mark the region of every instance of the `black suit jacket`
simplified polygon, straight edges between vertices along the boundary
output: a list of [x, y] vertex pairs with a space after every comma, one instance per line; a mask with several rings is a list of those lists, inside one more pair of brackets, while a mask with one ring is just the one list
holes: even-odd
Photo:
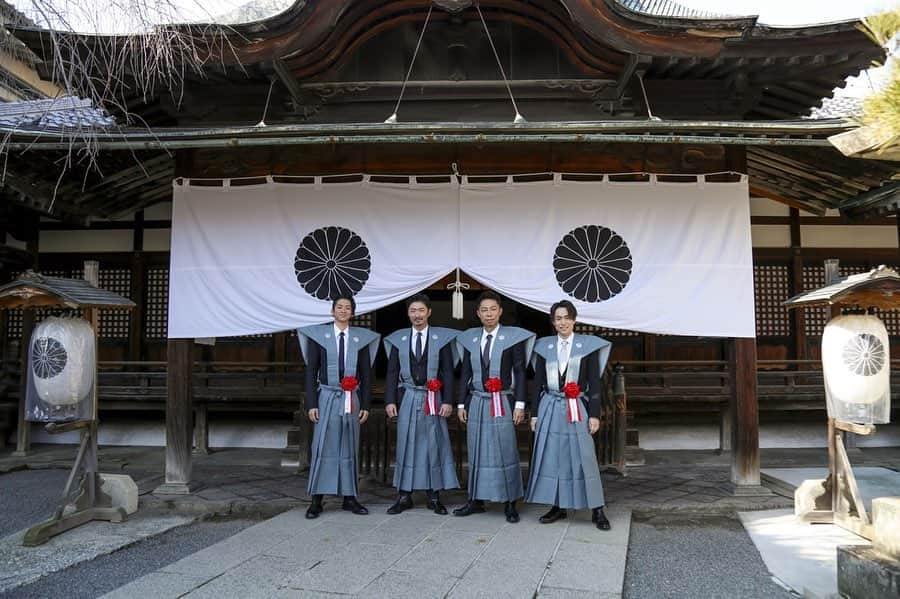
[[[513, 374], [515, 375], [516, 385], [512, 399], [513, 402], [525, 402], [527, 407], [526, 359], [525, 352], [526, 340], [504, 349], [501, 356], [500, 377], [503, 389], [509, 389], [512, 383]], [[470, 353], [468, 349], [464, 349], [463, 353], [460, 380], [460, 387], [459, 404], [463, 404], [468, 409], [474, 384], [476, 383], [472, 381], [473, 371], [470, 360]], [[490, 378], [488, 372], [482, 369], [482, 380], [477, 385], [477, 390], [483, 391], [485, 382]], [[480, 360], [480, 355], [475, 358]], [[499, 359], [495, 355], [494, 360]]]
[[[582, 358], [582, 367], [579, 372], [578, 385], [588, 399], [587, 406], [587, 412], [590, 417], [600, 418], [602, 406], [603, 388], [601, 380], [602, 376], [595, 355], [596, 351]], [[534, 395], [537, 399], [532, 416], [536, 416], [539, 412], [542, 392], [547, 390], [546, 360], [536, 353], [534, 366], [535, 370], [535, 391]], [[558, 380], [560, 391], [565, 386], [565, 372]]]
[[[437, 377], [441, 380], [442, 386], [441, 393], [442, 403], [453, 404], [455, 382], [452, 349], [452, 344], [456, 341], [452, 341], [441, 349], [438, 356], [439, 360]], [[400, 380], [400, 361], [398, 348], [392, 347], [389, 358], [386, 376], [385, 404], [398, 404], [402, 399], [403, 391], [399, 386]], [[410, 368], [413, 381], [416, 385], [421, 386], [427, 382], [427, 366], [428, 346], [431, 341], [426, 341], [421, 360], [416, 360], [414, 353], [410, 348]]]
[[[307, 352], [307, 361], [305, 375], [305, 406], [307, 410], [318, 408], [318, 393], [320, 381], [327, 383], [327, 350], [314, 341], [310, 340]], [[358, 382], [358, 388], [357, 392], [361, 410], [368, 410], [371, 397], [371, 362], [368, 347], [365, 347], [358, 352], [356, 377]], [[328, 348], [336, 352], [337, 348]]]

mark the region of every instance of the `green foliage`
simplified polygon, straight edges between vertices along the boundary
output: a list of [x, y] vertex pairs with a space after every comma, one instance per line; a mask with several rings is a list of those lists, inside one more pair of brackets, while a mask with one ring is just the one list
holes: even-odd
[[[900, 145], [900, 57], [895, 56], [889, 62], [889, 69], [888, 81], [884, 88], [864, 100], [862, 120], [863, 124], [876, 129], [880, 137], [885, 140], [877, 149], [882, 152]], [[873, 41], [884, 47], [896, 44], [896, 38], [900, 32], [900, 8], [862, 19], [862, 28]]]

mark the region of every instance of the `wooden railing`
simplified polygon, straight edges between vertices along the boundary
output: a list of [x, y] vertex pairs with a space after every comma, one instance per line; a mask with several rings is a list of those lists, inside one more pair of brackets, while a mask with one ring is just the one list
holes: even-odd
[[[728, 407], [731, 390], [730, 372], [726, 361], [623, 361], [610, 368], [605, 378], [607, 388], [601, 414], [602, 427], [596, 438], [599, 463], [624, 469], [625, 413], [633, 414], [638, 428], [642, 418], [661, 413], [711, 412], [718, 414], [723, 441], [730, 422]], [[195, 362], [193, 376], [197, 445], [202, 449], [208, 442], [208, 411], [294, 413], [301, 410], [303, 393], [303, 366], [295, 362]], [[114, 411], [164, 411], [167, 391], [166, 362], [119, 362], [99, 363], [99, 390], [101, 417]], [[758, 397], [760, 412], [825, 410], [821, 362], [814, 360], [758, 361]], [[393, 455], [394, 424], [388, 421], [380, 404], [384, 384], [376, 381], [370, 426], [365, 427], [361, 440], [363, 469], [385, 477]], [[14, 385], [8, 385], [0, 399], [0, 425], [13, 426], [18, 392]], [[449, 422], [458, 465], [465, 462], [465, 430], [453, 416]], [[524, 455], [529, 455], [533, 438], [526, 424], [518, 432]], [[892, 391], [900, 394], [900, 360], [892, 360]], [[11, 362], [5, 365], [7, 374], [16, 371], [17, 365]], [[618, 380], [612, 368], [618, 368]]]

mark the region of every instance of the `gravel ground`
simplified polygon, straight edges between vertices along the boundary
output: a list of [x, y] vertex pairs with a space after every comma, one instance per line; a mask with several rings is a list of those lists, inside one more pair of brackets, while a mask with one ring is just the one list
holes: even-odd
[[176, 528], [158, 536], [61, 571], [50, 574], [30, 584], [19, 587], [3, 595], [4, 599], [44, 599], [54, 597], [65, 597], [69, 599], [92, 599], [103, 595], [123, 585], [213, 544], [217, 543], [258, 522], [254, 520], [240, 519], [211, 519]]
[[623, 592], [624, 599], [704, 598], [751, 599], [789, 599], [796, 596], [773, 581], [752, 541], [737, 517], [667, 514], [649, 517], [633, 516]]
[[49, 518], [58, 504], [69, 473], [68, 470], [55, 470], [23, 470], [0, 475], [0, 512], [3, 516], [0, 520], [0, 537], [4, 537]]

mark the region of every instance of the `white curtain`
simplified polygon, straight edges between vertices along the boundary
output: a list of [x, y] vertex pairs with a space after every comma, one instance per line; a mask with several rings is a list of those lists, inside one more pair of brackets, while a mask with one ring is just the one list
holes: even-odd
[[457, 260], [457, 192], [452, 184], [387, 184], [366, 181], [361, 182], [305, 184], [275, 183], [247, 186], [211, 187], [176, 183], [174, 194], [170, 276], [168, 337], [174, 338], [235, 336], [279, 331], [328, 321], [331, 305], [328, 298], [337, 285], [354, 293], [359, 314], [399, 301], [434, 283], [453, 269]]
[[260, 185], [204, 186], [178, 183], [174, 190], [168, 329], [169, 337], [220, 337], [273, 332], [326, 321], [330, 313], [330, 298], [336, 288], [356, 294], [357, 312], [364, 313], [401, 300], [439, 280], [458, 266], [482, 283], [517, 301], [543, 311], [556, 301], [569, 298], [577, 305], [581, 321], [601, 326], [656, 333], [711, 336], [753, 337], [755, 328], [748, 189], [745, 180], [738, 183], [586, 182], [565, 181], [558, 174], [552, 182], [490, 183], [396, 184], [369, 182], [297, 184], [271, 182]]
[[662, 183], [653, 178], [648, 182], [582, 182], [563, 180], [558, 174], [553, 182], [464, 184], [461, 196], [461, 268], [483, 284], [519, 302], [545, 312], [556, 300], [573, 300], [582, 322], [607, 327], [665, 334], [742, 337], [755, 337], [754, 297], [748, 187], [745, 180], [737, 183]]

